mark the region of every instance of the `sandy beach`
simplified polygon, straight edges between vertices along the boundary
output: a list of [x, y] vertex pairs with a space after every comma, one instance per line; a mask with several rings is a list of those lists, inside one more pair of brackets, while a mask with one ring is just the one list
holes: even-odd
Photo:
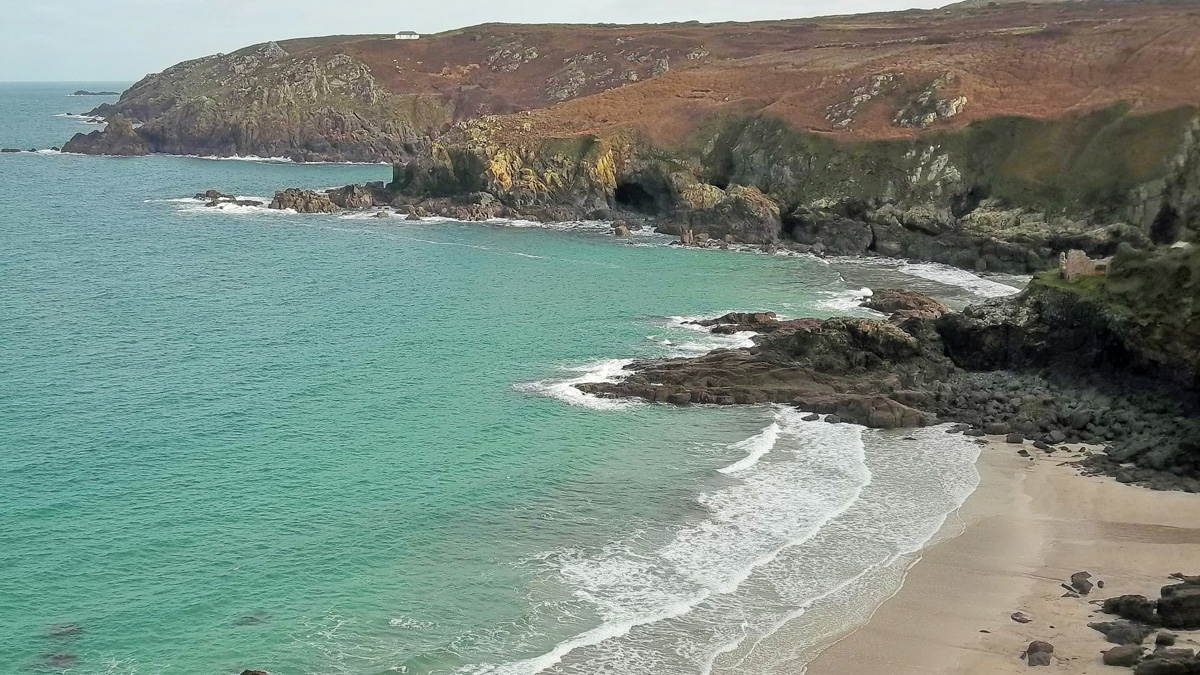
[[[1114, 619], [1099, 612], [1095, 601], [1130, 592], [1156, 598], [1171, 573], [1200, 574], [1200, 495], [1177, 492], [1155, 492], [1102, 477], [1084, 477], [1065, 462], [1078, 455], [1057, 452], [1049, 456], [1032, 449], [1032, 460], [1017, 455], [1018, 447], [993, 438], [977, 461], [982, 483], [958, 514], [952, 516], [909, 572], [901, 590], [882, 605], [869, 621], [827, 648], [807, 669], [808, 675], [832, 675], [976, 673], [1020, 673], [1030, 668], [1019, 657], [1031, 640], [1045, 640], [1056, 646], [1052, 670], [1071, 673], [1131, 672], [1102, 665], [1101, 652], [1112, 646], [1086, 623]], [[1078, 571], [1088, 571], [1105, 586], [1082, 598], [1066, 598], [1061, 584]], [[1200, 633], [1181, 633], [1178, 647], [1198, 647]], [[1024, 625], [1009, 618], [1018, 610], [1034, 620]]]

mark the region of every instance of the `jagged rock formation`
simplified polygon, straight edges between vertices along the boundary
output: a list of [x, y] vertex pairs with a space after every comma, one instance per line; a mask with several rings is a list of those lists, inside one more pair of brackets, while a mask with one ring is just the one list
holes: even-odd
[[794, 404], [806, 410], [835, 415], [841, 419], [877, 428], [911, 427], [933, 422], [933, 417], [911, 405], [930, 396], [926, 392], [952, 371], [954, 365], [942, 355], [927, 350], [920, 339], [894, 324], [879, 320], [838, 318], [826, 320], [798, 320], [759, 339], [754, 350], [720, 350], [699, 358], [632, 364], [636, 374], [621, 382], [577, 385], [584, 392], [609, 396], [635, 396], [649, 400], [683, 404], [691, 403], [736, 404], [777, 402]]
[[863, 141], [852, 146], [810, 132], [793, 130], [777, 118], [737, 116], [708, 127], [686, 147], [670, 153], [629, 134], [502, 143], [495, 140], [503, 131], [484, 120], [454, 131], [417, 159], [397, 165], [392, 189], [419, 199], [485, 191], [511, 207], [556, 206], [572, 210], [577, 218], [617, 212], [652, 219], [661, 231], [678, 235], [686, 230], [745, 243], [793, 242], [805, 250], [834, 255], [881, 255], [937, 261], [980, 271], [1030, 272], [1054, 266], [1061, 251], [1074, 247], [1098, 255], [1111, 255], [1122, 242], [1141, 248], [1196, 237], [1200, 221], [1200, 114], [1192, 107], [1143, 116], [1117, 106], [1092, 113], [1049, 121], [1005, 117], [984, 121], [961, 130], [902, 140]]
[[[914, 293], [880, 291], [875, 306], [893, 311], [890, 320], [833, 318], [780, 321], [769, 313], [731, 314], [701, 325], [760, 332], [752, 349], [716, 351], [702, 357], [633, 363], [632, 375], [621, 381], [576, 385], [583, 391], [601, 396], [632, 397], [678, 404], [782, 403], [877, 428], [916, 426], [936, 420], [962, 422], [982, 434], [1006, 435], [1018, 442], [1030, 438], [1049, 451], [1067, 441], [1103, 444], [1107, 450], [1086, 460], [1087, 469], [1160, 489], [1200, 490], [1200, 353], [1197, 349], [1200, 285], [1192, 280], [1200, 249], [1177, 249], [1153, 256], [1125, 249], [1114, 261], [1112, 276], [1068, 284], [1044, 275], [1018, 296], [948, 314], [940, 304]], [[1174, 317], [1160, 314], [1173, 306]], [[1157, 291], [1175, 286], [1172, 295]]]
[[1035, 285], [1037, 292], [1022, 294], [1017, 301], [999, 300], [974, 306], [959, 314], [946, 316], [939, 327], [952, 358], [973, 369], [1013, 369], [1050, 367], [1063, 362], [1090, 369], [1118, 367], [1141, 375], [1173, 381], [1192, 389], [1200, 388], [1200, 249], [1187, 246], [1152, 255], [1125, 248], [1113, 261], [1108, 276], [1085, 278], [1071, 284], [1060, 280], [1055, 272], [1044, 273]]
[[121, 156], [138, 156], [150, 154], [150, 147], [137, 132], [131, 122], [119, 114], [109, 118], [106, 128], [85, 134], [78, 134], [62, 147], [64, 152]]
[[333, 213], [338, 211], [340, 207], [331, 200], [328, 194], [309, 190], [287, 189], [276, 193], [268, 208], [280, 210], [293, 210], [299, 213]]

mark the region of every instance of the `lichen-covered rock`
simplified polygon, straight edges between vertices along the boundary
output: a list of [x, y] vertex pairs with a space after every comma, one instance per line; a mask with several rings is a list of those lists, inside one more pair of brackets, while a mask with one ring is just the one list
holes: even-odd
[[326, 192], [330, 201], [340, 208], [349, 209], [363, 209], [373, 207], [376, 201], [374, 195], [365, 186], [355, 185], [351, 185]]
[[268, 208], [279, 210], [293, 210], [299, 213], [333, 213], [338, 211], [339, 207], [325, 194], [309, 190], [287, 189], [276, 193]]
[[675, 219], [682, 223], [681, 227], [704, 234], [713, 239], [722, 239], [728, 236], [731, 240], [743, 243], [768, 244], [778, 241], [782, 231], [782, 224], [778, 205], [756, 188], [736, 185], [724, 190], [711, 185], [697, 184], [682, 191]]
[[894, 321], [902, 321], [909, 318], [928, 319], [937, 319], [950, 311], [946, 305], [922, 293], [900, 289], [884, 289], [875, 292], [861, 304], [865, 307], [888, 315]]

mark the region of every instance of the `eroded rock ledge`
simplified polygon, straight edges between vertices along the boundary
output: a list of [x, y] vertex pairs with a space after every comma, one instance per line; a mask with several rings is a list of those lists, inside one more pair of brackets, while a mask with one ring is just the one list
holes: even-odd
[[[731, 314], [709, 322], [715, 330], [756, 330], [754, 348], [716, 351], [700, 357], [636, 362], [629, 367], [634, 373], [622, 381], [576, 385], [584, 392], [605, 397], [631, 397], [676, 404], [787, 404], [840, 421], [887, 429], [957, 421], [969, 435], [1004, 435], [1015, 441], [1033, 439], [1038, 449], [1051, 452], [1065, 442], [1105, 445], [1105, 452], [1085, 460], [1086, 469], [1155, 488], [1200, 492], [1200, 352], [1195, 345], [1200, 336], [1200, 253], [1179, 249], [1152, 256], [1127, 251], [1115, 261], [1111, 277], [1071, 285], [1044, 274], [1019, 296], [952, 313], [930, 298], [906, 291], [880, 291], [872, 303], [892, 313], [889, 319], [841, 318], [780, 321], [771, 313]], [[1163, 285], [1173, 288], [1169, 295], [1155, 294]], [[1125, 304], [1132, 295], [1140, 302]]]

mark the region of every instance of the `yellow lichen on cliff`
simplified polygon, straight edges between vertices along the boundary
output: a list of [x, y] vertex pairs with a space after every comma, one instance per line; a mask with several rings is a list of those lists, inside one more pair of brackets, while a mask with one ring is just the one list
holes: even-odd
[[488, 172], [494, 184], [506, 191], [511, 190], [514, 184], [514, 175], [519, 174], [522, 168], [521, 157], [507, 148], [497, 148], [488, 153]]
[[680, 189], [680, 202], [694, 209], [711, 209], [726, 195], [721, 189], [711, 185], [702, 183], [694, 183]]
[[616, 162], [611, 148], [605, 147], [598, 155], [594, 163], [588, 167], [588, 173], [591, 179], [599, 186], [610, 191], [615, 190], [616, 186]]

